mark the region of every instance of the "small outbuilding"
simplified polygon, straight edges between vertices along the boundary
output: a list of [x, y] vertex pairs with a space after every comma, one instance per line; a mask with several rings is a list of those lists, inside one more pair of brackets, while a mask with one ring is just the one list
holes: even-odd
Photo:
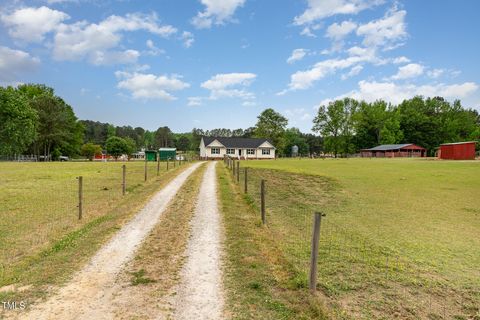
[[388, 158], [405, 157], [426, 157], [426, 149], [422, 147], [418, 146], [414, 144], [390, 144], [388, 145], [383, 145], [377, 146], [373, 148], [367, 149], [361, 149], [361, 157], [380, 157], [384, 158], [384, 157]]
[[440, 145], [439, 154], [439, 159], [458, 160], [475, 160], [475, 149], [476, 141], [470, 141], [468, 142], [447, 143]]
[[176, 148], [160, 148], [159, 151], [160, 160], [162, 161], [166, 161], [167, 159], [171, 160], [176, 159]]
[[145, 157], [146, 161], [157, 161], [157, 152], [154, 150], [146, 150], [145, 153]]

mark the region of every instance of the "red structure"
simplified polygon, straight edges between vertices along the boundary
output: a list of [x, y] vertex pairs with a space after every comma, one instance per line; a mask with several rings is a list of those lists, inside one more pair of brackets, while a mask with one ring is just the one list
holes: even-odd
[[471, 141], [467, 142], [449, 143], [440, 145], [439, 156], [440, 159], [459, 160], [475, 160], [475, 146], [476, 142]]
[[389, 158], [402, 157], [426, 157], [426, 149], [422, 147], [418, 146], [414, 144], [393, 144], [389, 145], [381, 145], [373, 148], [367, 149], [361, 149], [361, 157], [385, 157]]

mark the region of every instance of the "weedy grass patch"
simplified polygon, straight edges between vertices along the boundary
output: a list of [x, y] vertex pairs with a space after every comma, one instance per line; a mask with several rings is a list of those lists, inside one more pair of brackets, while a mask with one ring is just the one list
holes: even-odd
[[[318, 210], [327, 214], [322, 220], [318, 272], [318, 288], [325, 296], [335, 317], [348, 319], [397, 317], [406, 319], [455, 318], [478, 318], [480, 302], [480, 256], [477, 251], [480, 244], [480, 215], [477, 211], [480, 205], [480, 161], [435, 161], [420, 159], [284, 159], [267, 161], [241, 161], [241, 167], [248, 167], [248, 195], [243, 196], [256, 211], [259, 219], [260, 195], [260, 179], [266, 180], [267, 227], [275, 239], [280, 252], [294, 271], [291, 282], [298, 287], [306, 286], [309, 263], [313, 213]], [[243, 190], [243, 169], [239, 187]]]

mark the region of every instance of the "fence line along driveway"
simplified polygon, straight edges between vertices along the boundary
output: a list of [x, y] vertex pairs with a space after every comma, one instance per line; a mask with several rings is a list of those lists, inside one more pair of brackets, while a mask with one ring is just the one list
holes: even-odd
[[198, 320], [207, 319], [223, 319], [223, 313], [224, 297], [222, 287], [221, 258], [221, 223], [217, 200], [217, 186], [215, 166], [217, 162], [211, 162], [205, 172], [198, 197], [195, 213], [191, 223], [192, 230], [186, 253], [187, 261], [181, 273], [181, 282], [178, 289], [174, 319], [194, 319]]
[[153, 197], [149, 203], [105, 245], [101, 248], [86, 266], [74, 276], [72, 280], [56, 294], [44, 303], [34, 306], [31, 311], [26, 314], [18, 314], [25, 319], [111, 319], [115, 317], [111, 314], [110, 301], [114, 292], [116, 276], [122, 268], [134, 255], [137, 248], [155, 225], [170, 202], [187, 179], [202, 163], [196, 163], [181, 173]]

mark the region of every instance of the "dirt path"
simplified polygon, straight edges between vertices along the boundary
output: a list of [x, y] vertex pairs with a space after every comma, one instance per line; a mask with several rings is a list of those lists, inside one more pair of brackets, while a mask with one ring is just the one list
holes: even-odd
[[155, 225], [165, 209], [191, 173], [197, 169], [201, 163], [197, 163], [186, 169], [155, 195], [147, 205], [105, 245], [101, 248], [88, 264], [79, 272], [73, 278], [66, 286], [61, 288], [58, 293], [45, 302], [34, 306], [29, 313], [19, 316], [23, 319], [115, 319], [111, 309], [110, 301], [115, 293], [115, 284], [116, 276], [133, 256], [137, 248]]
[[187, 261], [181, 273], [182, 280], [177, 291], [177, 299], [175, 303], [175, 310], [174, 319], [222, 319], [224, 300], [222, 285], [221, 258], [221, 224], [217, 201], [217, 186], [215, 168], [216, 162], [212, 162], [208, 166], [202, 181], [194, 216], [191, 222], [192, 230], [186, 253]]

